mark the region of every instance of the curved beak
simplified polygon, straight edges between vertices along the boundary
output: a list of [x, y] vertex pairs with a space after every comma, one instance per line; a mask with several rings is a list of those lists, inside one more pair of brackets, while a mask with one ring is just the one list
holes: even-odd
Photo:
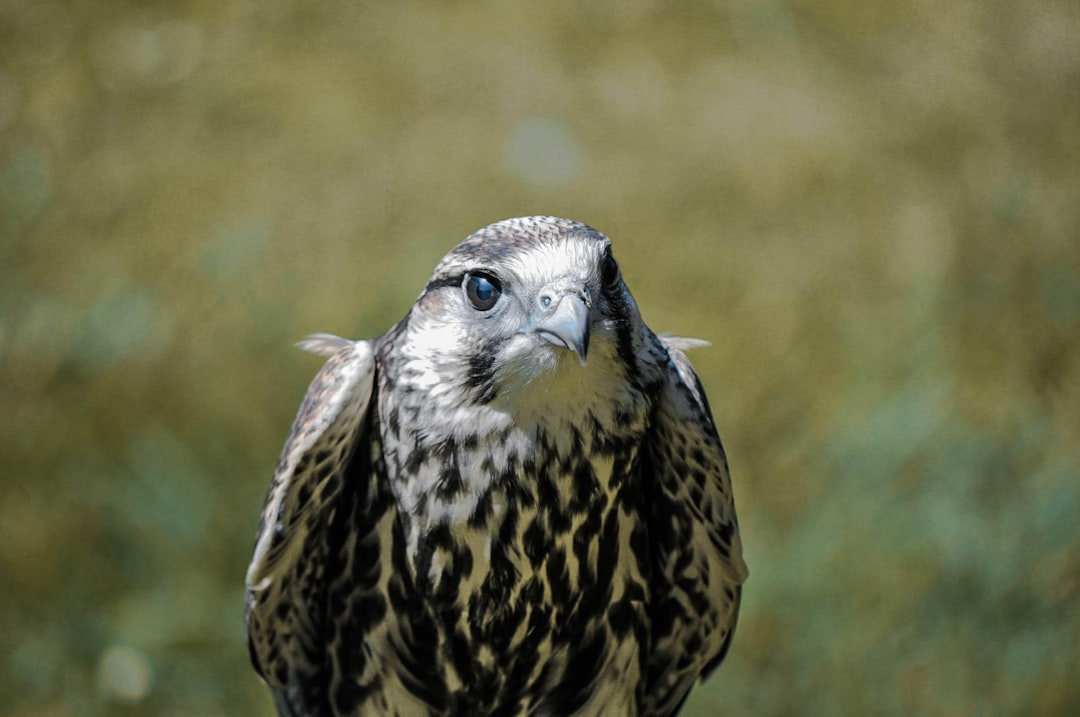
[[558, 300], [558, 304], [548, 315], [535, 326], [534, 331], [545, 340], [553, 345], [574, 351], [582, 366], [585, 366], [589, 346], [590, 332], [590, 312], [583, 300], [575, 294], [566, 294]]

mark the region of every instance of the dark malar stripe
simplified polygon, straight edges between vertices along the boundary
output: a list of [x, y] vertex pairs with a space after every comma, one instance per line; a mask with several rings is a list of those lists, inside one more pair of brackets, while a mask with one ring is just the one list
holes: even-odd
[[478, 402], [482, 404], [490, 403], [496, 396], [496, 391], [494, 383], [494, 365], [496, 352], [493, 346], [484, 346], [475, 354], [469, 357], [469, 369], [466, 379], [466, 386], [473, 390]]

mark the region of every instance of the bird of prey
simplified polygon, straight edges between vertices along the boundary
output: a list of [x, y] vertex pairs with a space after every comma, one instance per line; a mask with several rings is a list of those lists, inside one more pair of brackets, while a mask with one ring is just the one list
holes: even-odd
[[329, 357], [304, 397], [271, 484], [247, 577], [246, 620], [250, 655], [282, 715], [671, 715], [678, 711], [693, 685], [720, 664], [731, 642], [746, 572], [725, 456], [703, 389], [683, 350], [703, 342], [657, 336], [644, 324], [603, 233], [571, 220], [538, 216], [499, 221], [471, 235], [444, 256], [408, 314], [387, 333], [367, 342], [315, 335], [300, 346]]

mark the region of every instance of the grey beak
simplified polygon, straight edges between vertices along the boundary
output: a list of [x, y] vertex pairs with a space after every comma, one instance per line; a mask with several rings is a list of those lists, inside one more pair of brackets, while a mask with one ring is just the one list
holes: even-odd
[[577, 356], [582, 366], [585, 366], [590, 336], [590, 317], [589, 310], [582, 299], [574, 294], [567, 294], [560, 298], [554, 310], [535, 326], [534, 330], [546, 341], [556, 346], [572, 350]]

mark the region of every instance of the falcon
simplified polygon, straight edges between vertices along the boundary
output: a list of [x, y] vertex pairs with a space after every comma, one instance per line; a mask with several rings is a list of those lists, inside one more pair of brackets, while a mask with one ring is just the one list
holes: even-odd
[[251, 658], [282, 716], [411, 715], [671, 715], [677, 713], [695, 682], [710, 675], [732, 643], [745, 569], [727, 462], [702, 386], [683, 351], [704, 342], [658, 336], [644, 324], [604, 234], [576, 221], [541, 216], [502, 220], [470, 235], [443, 258], [408, 314], [384, 335], [366, 342], [316, 334], [299, 345], [328, 358], [304, 397], [270, 486], [247, 576], [246, 623]]

